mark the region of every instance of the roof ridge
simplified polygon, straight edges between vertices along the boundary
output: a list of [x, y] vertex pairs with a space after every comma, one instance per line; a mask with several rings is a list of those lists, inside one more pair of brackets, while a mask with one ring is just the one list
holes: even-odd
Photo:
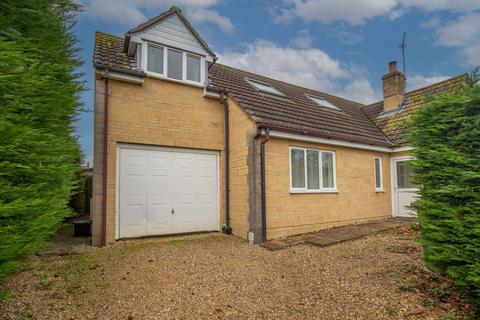
[[451, 81], [454, 79], [458, 79], [469, 75], [466, 73], [461, 73], [463, 74], [456, 75], [440, 81], [438, 82], [433, 83], [429, 85], [425, 86], [406, 92], [405, 95], [414, 93], [414, 92], [418, 91], [422, 91], [435, 86], [440, 85], [443, 83]]
[[[430, 88], [434, 87], [453, 80], [468, 76], [468, 74], [467, 73], [463, 73], [458, 75], [454, 76], [448, 78], [431, 84], [412, 90], [405, 92], [405, 95], [411, 95], [411, 94], [419, 91], [423, 91]], [[364, 106], [364, 108], [367, 108], [378, 104], [383, 103], [383, 99]]]
[[214, 64], [235, 70], [247, 73], [252, 75], [259, 76], [275, 81], [280, 82], [287, 85], [294, 86], [298, 88], [305, 89], [312, 92], [316, 92], [325, 95], [339, 99], [356, 104], [360, 107], [362, 107], [367, 106], [359, 102], [342, 97], [328, 93], [298, 85], [271, 77], [272, 76], [267, 76], [249, 71], [227, 65], [218, 62]]

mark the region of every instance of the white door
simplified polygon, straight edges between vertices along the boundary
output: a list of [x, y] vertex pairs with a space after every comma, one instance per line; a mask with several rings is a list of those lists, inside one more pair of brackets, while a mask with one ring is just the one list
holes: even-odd
[[418, 195], [419, 188], [412, 182], [412, 176], [413, 170], [410, 164], [411, 158], [407, 157], [397, 159], [393, 159], [393, 166], [392, 170], [394, 171], [393, 177], [394, 203], [394, 215], [400, 217], [416, 217], [416, 212], [409, 207], [415, 200]]
[[118, 237], [123, 238], [156, 235], [219, 230], [218, 163], [218, 154], [186, 149], [148, 148], [139, 148], [121, 147], [119, 153], [119, 190]]

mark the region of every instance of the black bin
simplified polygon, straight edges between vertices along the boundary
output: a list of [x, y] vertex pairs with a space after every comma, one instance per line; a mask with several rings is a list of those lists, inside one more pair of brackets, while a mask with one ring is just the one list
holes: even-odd
[[84, 237], [91, 236], [91, 220], [83, 219], [85, 220], [77, 220], [73, 221], [74, 231], [74, 236]]

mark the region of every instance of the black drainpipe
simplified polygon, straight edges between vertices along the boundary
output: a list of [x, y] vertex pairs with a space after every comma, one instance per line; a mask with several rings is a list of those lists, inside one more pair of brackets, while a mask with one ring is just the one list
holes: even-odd
[[230, 234], [232, 233], [230, 213], [230, 141], [229, 118], [229, 108], [227, 100], [224, 92], [220, 90], [220, 100], [224, 107], [224, 116], [225, 134], [224, 132], [225, 140], [225, 227], [221, 230], [226, 234]]
[[270, 129], [266, 128], [260, 145], [261, 175], [261, 202], [262, 216], [261, 215], [262, 222], [262, 243], [267, 241], [267, 236], [266, 215], [266, 179], [265, 170], [266, 172], [265, 165], [265, 144], [269, 141], [269, 137]]
[[103, 135], [104, 133], [103, 148], [103, 166], [102, 191], [103, 195], [102, 208], [102, 236], [101, 241], [103, 247], [107, 245], [107, 206], [107, 180], [108, 176], [107, 172], [108, 168], [108, 136], [109, 132], [108, 130], [109, 102], [109, 84], [108, 79], [109, 71], [110, 70], [106, 69], [103, 74], [104, 82], [104, 122], [103, 124], [104, 128]]

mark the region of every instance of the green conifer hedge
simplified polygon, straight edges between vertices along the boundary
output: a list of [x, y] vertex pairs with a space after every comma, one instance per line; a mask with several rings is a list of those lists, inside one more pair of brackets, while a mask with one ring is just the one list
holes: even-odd
[[[454, 93], [448, 93], [434, 97], [414, 114], [408, 124], [410, 144], [417, 148], [414, 152], [415, 159], [413, 163], [415, 169], [414, 180], [421, 185], [420, 197], [413, 205], [418, 214], [421, 232], [421, 242], [424, 246], [424, 253], [427, 264], [435, 271], [452, 276], [459, 284], [470, 288], [480, 304], [480, 90], [478, 86], [471, 85]], [[473, 84], [477, 81], [468, 81]]]
[[76, 58], [75, 40], [69, 29], [72, 19], [71, 13], [76, 11], [78, 7], [69, 0], [1, 0], [0, 5], [0, 280], [15, 268], [15, 261], [40, 248], [59, 225], [71, 212], [67, 204], [77, 184], [81, 154], [73, 132], [73, 123], [80, 110], [79, 93], [83, 89], [76, 71], [81, 62]]

